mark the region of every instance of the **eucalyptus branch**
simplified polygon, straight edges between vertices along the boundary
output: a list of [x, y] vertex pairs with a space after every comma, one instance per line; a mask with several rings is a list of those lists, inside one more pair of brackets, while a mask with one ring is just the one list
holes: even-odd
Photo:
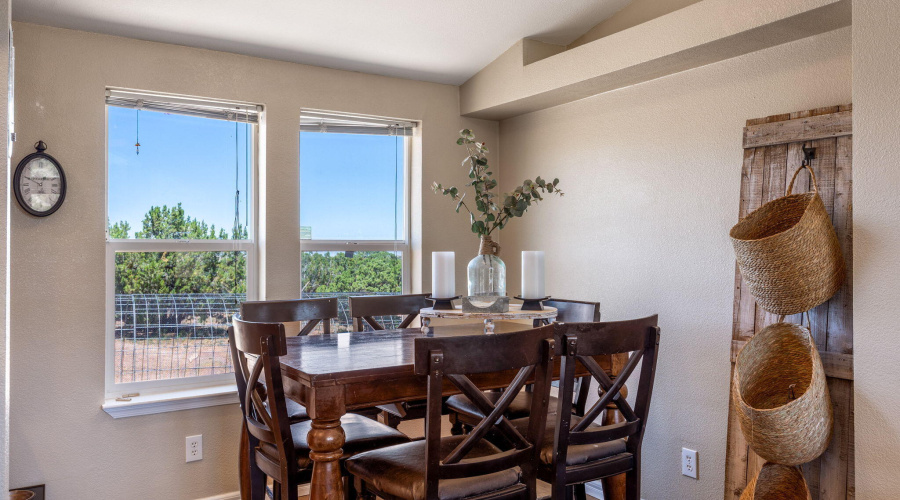
[[497, 196], [493, 191], [499, 183], [494, 179], [487, 160], [488, 148], [484, 143], [477, 142], [473, 133], [468, 129], [463, 129], [456, 143], [466, 147], [467, 156], [462, 162], [463, 167], [468, 164], [470, 181], [464, 187], [472, 187], [475, 192], [475, 211], [471, 210], [465, 202], [466, 193], [453, 186], [446, 188], [436, 182], [431, 186], [434, 192], [448, 196], [457, 203], [456, 212], [463, 208], [469, 213], [472, 232], [482, 236], [489, 236], [494, 230], [502, 230], [510, 219], [523, 216], [529, 207], [543, 200], [542, 194], [563, 194], [558, 188], [559, 178], [549, 182], [538, 176], [534, 181], [527, 179], [512, 192], [502, 194], [502, 205], [495, 202]]

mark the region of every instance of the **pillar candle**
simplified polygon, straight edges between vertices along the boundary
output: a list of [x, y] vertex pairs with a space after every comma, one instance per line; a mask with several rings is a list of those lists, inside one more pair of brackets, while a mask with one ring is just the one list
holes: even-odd
[[545, 264], [543, 251], [522, 251], [522, 298], [536, 299], [545, 297]]
[[450, 298], [455, 296], [455, 252], [432, 252], [432, 296], [436, 298]]

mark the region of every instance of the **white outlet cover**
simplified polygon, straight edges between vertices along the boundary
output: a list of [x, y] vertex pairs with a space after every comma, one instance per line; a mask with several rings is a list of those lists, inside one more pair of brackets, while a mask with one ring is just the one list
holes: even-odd
[[190, 462], [202, 460], [203, 456], [202, 435], [196, 435], [192, 436], [187, 436], [185, 439], [186, 462]]
[[698, 455], [697, 451], [685, 448], [682, 448], [681, 457], [682, 475], [696, 479], [698, 479]]

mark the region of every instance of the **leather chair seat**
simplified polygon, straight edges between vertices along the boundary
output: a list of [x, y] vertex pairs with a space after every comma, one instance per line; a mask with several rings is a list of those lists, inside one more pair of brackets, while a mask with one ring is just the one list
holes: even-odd
[[[380, 448], [409, 442], [409, 438], [399, 431], [368, 418], [354, 414], [346, 414], [341, 419], [341, 426], [345, 433], [345, 442], [342, 447], [343, 453], [342, 459], [364, 452]], [[298, 465], [301, 470], [311, 466], [312, 462], [309, 456], [310, 449], [307, 439], [307, 435], [311, 428], [312, 420], [308, 420], [290, 425], [293, 442], [297, 455]], [[277, 457], [277, 450], [270, 445], [262, 444], [264, 453]]]
[[[583, 464], [588, 462], [607, 458], [626, 453], [626, 443], [625, 438], [601, 443], [580, 445], [569, 445], [567, 453], [566, 466]], [[541, 460], [544, 465], [551, 465], [553, 455], [556, 423], [555, 418], [548, 418], [540, 455]], [[527, 432], [529, 418], [511, 420], [511, 424], [521, 432]], [[569, 426], [574, 427], [582, 418], [573, 415]], [[602, 427], [592, 423], [587, 430], [594, 428], [598, 429]]]
[[[473, 419], [483, 419], [486, 415], [465, 396], [460, 394], [449, 397], [445, 405], [449, 410], [469, 417]], [[516, 419], [530, 416], [532, 400], [532, 393], [523, 391], [518, 394], [510, 405], [505, 415], [508, 419]], [[502, 395], [500, 392], [485, 392], [484, 394], [491, 403], [496, 405]], [[555, 414], [558, 403], [557, 398], [551, 396], [548, 407], [551, 414]]]
[[[286, 409], [289, 420], [292, 424], [304, 421], [310, 419], [304, 406], [290, 399], [286, 399]], [[265, 405], [268, 409], [268, 404]]]
[[[345, 462], [346, 470], [377, 491], [393, 497], [408, 500], [424, 500], [426, 492], [425, 475], [427, 441], [417, 441], [358, 454]], [[439, 482], [438, 495], [440, 500], [455, 500], [519, 487], [520, 472], [517, 468], [490, 474], [456, 479], [446, 479]], [[462, 461], [500, 453], [500, 449], [481, 439]], [[441, 457], [446, 457], [466, 436], [454, 436], [441, 438], [440, 451]]]

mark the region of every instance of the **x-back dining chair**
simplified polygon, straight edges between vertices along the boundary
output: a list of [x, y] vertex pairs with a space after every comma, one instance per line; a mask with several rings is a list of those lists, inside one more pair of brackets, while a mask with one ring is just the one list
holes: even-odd
[[[572, 498], [576, 485], [625, 473], [626, 500], [640, 500], [641, 447], [649, 411], [657, 361], [660, 333], [655, 316], [635, 320], [599, 323], [565, 323], [553, 325], [562, 348], [559, 410], [548, 426], [541, 452], [537, 477], [552, 484], [553, 500]], [[572, 414], [575, 363], [585, 367], [603, 390], [603, 396], [581, 417]], [[614, 380], [607, 376], [594, 357], [630, 353], [628, 361]], [[621, 389], [640, 361], [641, 365], [635, 402], [633, 408], [621, 395]], [[600, 425], [593, 423], [613, 403], [624, 417], [624, 421], [608, 425]], [[520, 428], [530, 424], [529, 419], [512, 420], [513, 425]]]
[[[556, 322], [600, 322], [600, 303], [561, 299], [553, 299], [544, 302], [544, 306], [555, 307], [558, 311]], [[484, 414], [467, 398], [461, 394], [449, 397], [446, 404], [452, 425], [452, 433], [461, 434], [480, 420], [484, 418]], [[506, 416], [512, 419], [530, 416], [531, 392], [521, 392], [514, 400], [510, 406]], [[575, 391], [577, 396], [573, 405], [573, 413], [582, 416], [588, 399], [590, 383], [590, 377], [582, 377], [576, 383]], [[502, 394], [495, 392], [489, 392], [484, 395], [491, 401], [496, 402]], [[550, 411], [554, 413], [558, 405], [557, 398], [551, 396], [549, 405]], [[535, 320], [535, 327], [540, 326], [538, 322], [543, 320]]]
[[[398, 328], [408, 328], [418, 316], [421, 309], [432, 305], [428, 298], [431, 294], [407, 294], [409, 295], [359, 296], [350, 296], [349, 301], [350, 313], [357, 331], [364, 331], [367, 326], [371, 329], [377, 331], [386, 330], [385, 326], [377, 319], [386, 316], [403, 316]], [[381, 405], [375, 408], [375, 413], [382, 422], [396, 428], [401, 421], [423, 418], [425, 413], [424, 401], [406, 402]], [[369, 410], [361, 410], [360, 414], [369, 414]]]
[[240, 311], [242, 317], [249, 321], [260, 322], [278, 322], [282, 323], [301, 322], [306, 322], [297, 335], [309, 335], [321, 322], [323, 334], [331, 334], [331, 321], [338, 318], [338, 298], [322, 298], [291, 300], [253, 301], [242, 302]]
[[421, 309], [430, 306], [431, 302], [427, 299], [431, 294], [408, 294], [406, 295], [386, 295], [352, 296], [349, 299], [350, 314], [353, 319], [356, 331], [364, 331], [367, 326], [374, 330], [386, 330], [385, 326], [376, 318], [386, 316], [404, 316], [397, 328], [408, 328], [418, 316]]
[[[241, 368], [248, 368], [247, 356], [255, 357], [246, 379], [245, 387], [239, 392], [245, 428], [249, 432], [252, 454], [247, 454], [259, 472], [256, 481], [251, 480], [251, 498], [265, 498], [265, 476], [273, 478], [273, 498], [277, 500], [294, 500], [298, 498], [297, 486], [311, 480], [312, 464], [307, 436], [311, 426], [311, 421], [292, 422], [288, 415], [281, 372], [280, 357], [287, 354], [287, 343], [284, 324], [243, 321], [239, 314], [233, 317], [233, 347], [241, 361]], [[358, 415], [348, 414], [341, 418], [341, 425], [345, 433], [345, 442], [342, 448], [345, 458], [361, 452], [410, 441], [405, 435], [394, 429]]]
[[[426, 439], [364, 453], [347, 460], [346, 466], [363, 498], [376, 495], [387, 500], [392, 500], [535, 499], [536, 493], [535, 467], [544, 430], [555, 347], [552, 326], [517, 333], [455, 337], [421, 337], [415, 339], [415, 372], [427, 377]], [[451, 384], [468, 396], [488, 415], [466, 436], [441, 437], [442, 394]], [[537, 416], [525, 430], [518, 430], [503, 416], [516, 393], [533, 377], [535, 384], [532, 412]], [[485, 398], [470, 376], [505, 371], [516, 373], [504, 397], [493, 403]], [[515, 445], [502, 452], [484, 438], [493, 428], [502, 433]]]

